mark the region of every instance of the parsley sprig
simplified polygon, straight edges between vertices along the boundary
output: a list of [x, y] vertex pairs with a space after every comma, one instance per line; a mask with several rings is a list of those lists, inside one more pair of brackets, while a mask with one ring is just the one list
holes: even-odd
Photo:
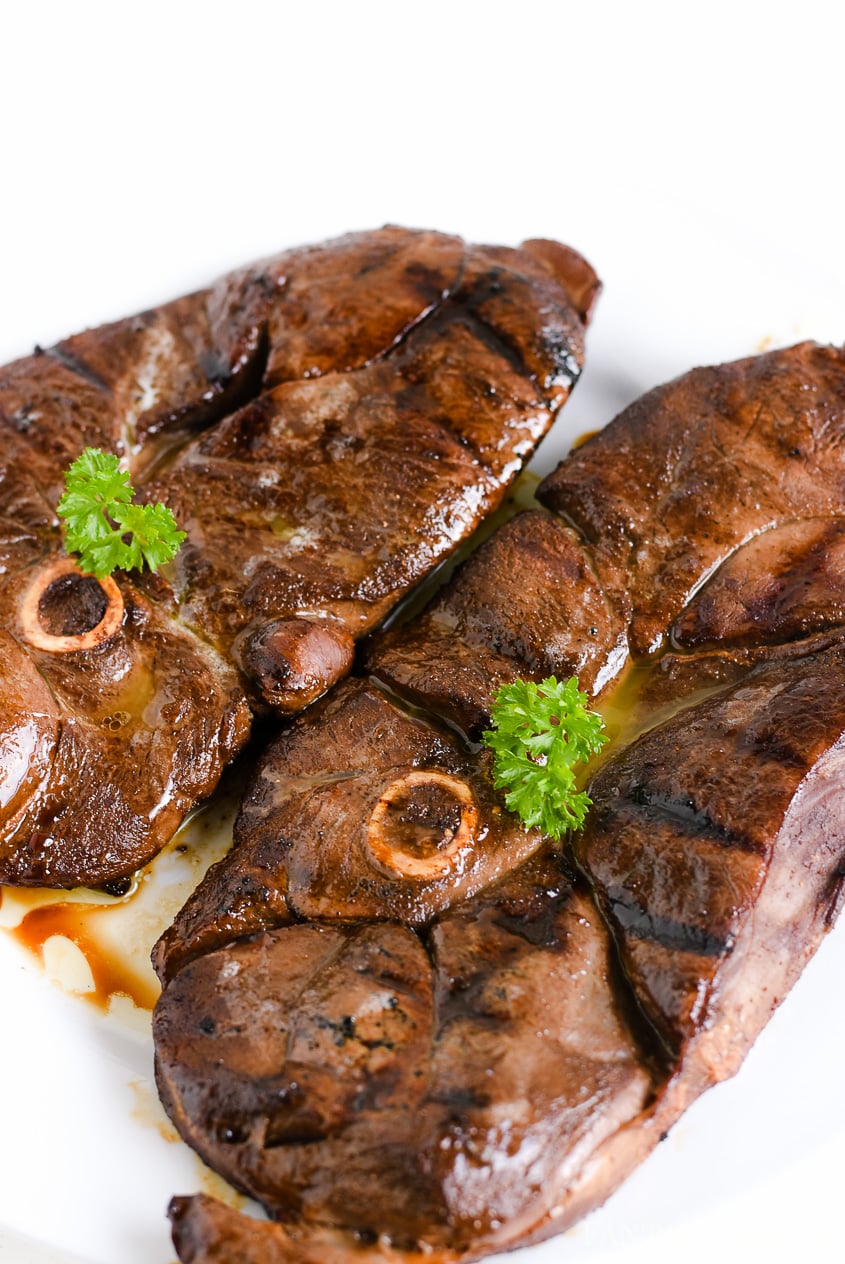
[[508, 808], [517, 813], [528, 827], [538, 826], [555, 840], [569, 829], [581, 829], [591, 800], [585, 792], [577, 790], [574, 767], [598, 753], [607, 741], [600, 715], [587, 709], [587, 695], [579, 689], [575, 676], [564, 682], [551, 676], [539, 684], [521, 679], [501, 687], [495, 695], [490, 713], [494, 728], [483, 733], [482, 740], [494, 753], [494, 786], [508, 791], [504, 799]]
[[178, 529], [172, 511], [162, 504], [132, 504], [134, 492], [127, 472], [121, 469], [118, 458], [95, 448], [86, 448], [65, 473], [66, 489], [57, 506], [57, 513], [63, 521], [66, 547], [69, 553], [78, 553], [80, 570], [102, 579], [117, 569], [142, 569], [145, 563], [153, 572], [175, 556], [185, 538], [185, 532]]

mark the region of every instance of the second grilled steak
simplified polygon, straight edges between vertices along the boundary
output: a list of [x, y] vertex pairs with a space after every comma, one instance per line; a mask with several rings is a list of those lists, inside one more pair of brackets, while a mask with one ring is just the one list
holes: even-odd
[[[242, 1227], [203, 1200], [174, 1206], [175, 1237], [184, 1261], [212, 1264], [225, 1241], [236, 1242], [244, 1260], [378, 1257], [371, 1236], [386, 1233], [398, 1251], [440, 1259], [471, 1258], [559, 1231], [609, 1194], [699, 1093], [734, 1070], [837, 914], [845, 870], [845, 605], [836, 598], [845, 444], [845, 356], [809, 345], [696, 374], [652, 394], [563, 463], [543, 492], [581, 531], [534, 511], [500, 528], [417, 620], [378, 638], [367, 656], [374, 681], [355, 683], [302, 719], [267, 752], [245, 801], [232, 854], [212, 870], [156, 950], [166, 985], [154, 1018], [161, 1097], [184, 1136], [215, 1166], [285, 1223]], [[594, 801], [585, 832], [563, 851], [520, 825], [485, 790], [489, 756], [443, 727], [443, 720], [477, 734], [487, 721], [491, 692], [501, 680], [574, 672], [610, 710], [616, 739], [589, 786]], [[721, 505], [703, 471], [717, 435], [716, 452], [734, 451], [736, 492]], [[784, 444], [789, 429], [797, 450], [827, 454], [823, 478], [775, 476], [796, 459]], [[644, 588], [643, 571], [667, 582], [655, 598]], [[667, 398], [683, 418], [681, 429], [666, 422]], [[637, 468], [671, 472], [657, 477], [630, 482]], [[636, 464], [636, 439], [651, 446]]]

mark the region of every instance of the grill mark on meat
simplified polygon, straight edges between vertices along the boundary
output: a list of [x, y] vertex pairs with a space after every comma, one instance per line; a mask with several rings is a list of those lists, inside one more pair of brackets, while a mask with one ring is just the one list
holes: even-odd
[[831, 880], [830, 892], [826, 902], [826, 908], [824, 920], [826, 928], [831, 929], [845, 905], [845, 861], [834, 870]]
[[[615, 780], [603, 772], [597, 780], [593, 813], [577, 850], [598, 892], [607, 891], [606, 913], [637, 988], [656, 989], [650, 1000], [653, 1015], [665, 1003], [670, 970], [677, 969], [674, 984], [676, 1000], [691, 986], [690, 973], [699, 973], [705, 986], [694, 1008], [665, 1011], [667, 1032], [681, 1053], [720, 1000], [735, 942], [745, 944], [737, 970], [741, 972], [749, 941], [773, 931], [754, 926], [757, 907], [768, 907], [769, 925], [777, 928], [795, 901], [797, 924], [827, 926], [841, 896], [827, 855], [841, 815], [824, 800], [835, 792], [835, 773], [843, 764], [836, 739], [842, 725], [842, 636], [825, 650], [753, 665], [709, 702], [691, 707], [653, 736], [641, 737], [624, 756], [625, 762], [654, 771], [656, 741], [673, 751], [679, 777], [695, 794], [696, 768], [711, 767], [706, 793], [717, 806], [747, 774], [749, 799], [761, 805], [749, 818], [756, 825], [762, 846], [749, 852], [758, 862], [742, 869], [700, 846], [717, 840], [690, 829], [690, 822], [682, 819], [663, 833], [614, 809], [617, 792], [607, 793]], [[670, 953], [700, 956], [702, 966], [642, 955], [638, 946], [649, 942]], [[772, 968], [798, 970], [806, 949], [799, 938], [782, 963], [772, 958]], [[714, 757], [708, 765], [687, 755], [701, 740], [713, 746]], [[823, 696], [829, 699], [824, 719], [808, 728], [803, 722]], [[800, 751], [786, 740], [769, 742], [772, 732], [794, 730], [800, 732]], [[733, 752], [723, 744], [725, 716], [738, 739]], [[629, 777], [624, 800], [633, 804], [638, 797], [638, 783]], [[614, 832], [618, 830], [627, 849], [614, 858]], [[767, 1016], [764, 999], [755, 1002], [763, 1012], [754, 1021], [761, 1025]], [[658, 770], [657, 776], [674, 779], [672, 772]], [[743, 1006], [753, 1013], [752, 1000], [744, 998]], [[698, 928], [709, 937], [698, 942]], [[799, 845], [803, 856], [790, 858]]]
[[[567, 903], [560, 879], [541, 867], [550, 859], [545, 848], [468, 898], [462, 894], [416, 932], [438, 976], [435, 1053], [463, 1068], [464, 1078], [434, 1080], [430, 1095], [443, 1109], [444, 1151], [459, 1142], [462, 1170], [478, 1177], [464, 1192], [480, 1214], [473, 1227], [437, 1219], [436, 1259], [443, 1241], [471, 1257], [562, 1228], [607, 1195], [704, 1088], [734, 1072], [748, 1046], [815, 946], [813, 936], [845, 900], [845, 866], [830, 839], [845, 815], [828, 801], [845, 764], [841, 748], [829, 760], [831, 739], [845, 723], [841, 699], [845, 669], [842, 632], [813, 641], [830, 649], [816, 661], [805, 643], [732, 654], [726, 676], [672, 694], [654, 685], [652, 700], [666, 707], [651, 731], [623, 731], [590, 789], [596, 801], [577, 849], [580, 874], [572, 889], [594, 896], [583, 923], [555, 924], [555, 912]], [[540, 1027], [595, 981], [595, 972], [575, 970], [590, 920], [608, 932], [607, 992], [649, 1079], [633, 1115], [616, 1117], [611, 1138], [591, 1139], [580, 1153], [571, 1137], [531, 1135], [531, 1157], [519, 1156], [511, 1103], [501, 1086], [503, 1077], [520, 1074], [542, 1046]], [[487, 1220], [499, 1172], [513, 1162], [516, 1182], [542, 1188], [541, 1165], [550, 1154], [561, 1171], [575, 1163], [555, 1206], [516, 1201], [492, 1227]], [[475, 642], [459, 622], [460, 604], [443, 601], [443, 625], [470, 646], [482, 680], [492, 661], [483, 654], [505, 649], [498, 631]], [[299, 1255], [320, 1254], [321, 1226], [333, 1220], [351, 1229], [359, 1212], [355, 1203], [306, 1218]], [[531, 959], [540, 959], [556, 987], [544, 1003], [528, 1002]], [[602, 1121], [613, 1104], [582, 1079], [586, 1117]], [[522, 1048], [497, 1061], [519, 1026], [520, 1014], [535, 1021]], [[507, 602], [509, 589], [494, 584], [471, 594], [477, 604]], [[427, 694], [424, 678], [413, 697], [430, 713], [442, 714], [439, 696]], [[495, 1130], [483, 1113], [508, 1106], [510, 1130]], [[487, 1065], [494, 1079], [469, 1081], [469, 1069]], [[331, 736], [339, 760], [345, 760], [342, 726]], [[585, 1040], [584, 1018], [573, 1018], [569, 1031]], [[743, 800], [736, 787], [747, 787], [749, 830], [744, 829]], [[522, 1081], [522, 1100], [542, 1101], [542, 1084], [533, 1096]], [[572, 584], [570, 601], [577, 608], [583, 589]], [[767, 970], [773, 992], [755, 984]], [[426, 1153], [422, 1110], [418, 1152]], [[380, 689], [376, 654], [370, 686]], [[376, 748], [372, 761], [380, 769], [385, 756]], [[671, 536], [673, 523], [667, 512], [662, 529]], [[762, 426], [758, 407], [749, 429]], [[683, 472], [676, 468], [677, 490], [683, 490]], [[596, 551], [590, 548], [588, 561], [598, 570]], [[580, 1067], [590, 1060], [582, 1043]]]
[[[488, 324], [474, 308], [484, 300], [480, 298], [460, 304], [461, 317], [460, 322], [484, 344], [486, 348], [502, 358], [517, 375], [533, 380], [534, 376], [528, 369], [523, 356], [519, 349], [508, 341], [504, 336]], [[497, 291], [491, 287], [485, 297], [492, 297]]]
[[281, 1147], [316, 1145], [327, 1140], [328, 1134], [319, 1125], [316, 1121], [310, 1122], [303, 1120], [293, 1126], [287, 1125], [280, 1132], [274, 1121], [268, 1120], [264, 1135], [261, 1143], [263, 1151]]
[[718, 957], [730, 952], [736, 939], [736, 935], [716, 936], [704, 928], [648, 913], [631, 895], [620, 888], [608, 888], [607, 894], [613, 913], [624, 932], [639, 940], [649, 939], [662, 947], [683, 952], [692, 952], [705, 957]]
[[43, 350], [42, 353], [53, 359], [80, 377], [88, 384], [93, 386], [104, 394], [110, 394], [110, 389], [107, 383], [79, 357], [60, 347], [56, 346]]
[[570, 862], [579, 882], [593, 903], [598, 918], [606, 930], [609, 948], [609, 981], [619, 1013], [633, 1039], [641, 1051], [644, 1065], [651, 1074], [653, 1089], [643, 1108], [647, 1111], [659, 1099], [661, 1088], [677, 1066], [677, 1051], [672, 1042], [650, 1014], [637, 987], [628, 974], [622, 942], [603, 899], [586, 867], [579, 864], [577, 857], [570, 852]]
[[[693, 833], [704, 836], [725, 848], [762, 856], [766, 854], [765, 845], [735, 829], [715, 820], [704, 810], [697, 806], [692, 798], [684, 800], [673, 798], [642, 783], [636, 783], [627, 791], [631, 802], [649, 811], [645, 815], [652, 819], [662, 819], [675, 822], [683, 827], [688, 834]], [[795, 762], [791, 757], [789, 763]]]
[[767, 731], [761, 740], [754, 736], [754, 746], [771, 764], [778, 764], [786, 768], [793, 768], [801, 772], [806, 771], [806, 762], [795, 743], [789, 743], [785, 737]]
[[[471, 316], [474, 329], [492, 350], [504, 357], [518, 375], [536, 380], [536, 376], [527, 367], [524, 356], [516, 345], [500, 332], [492, 328], [480, 314], [478, 310], [486, 300], [498, 296], [504, 289], [500, 278], [512, 269], [503, 268], [490, 268], [491, 279], [481, 286], [474, 289], [471, 298], [462, 305]], [[564, 375], [572, 387], [577, 383], [581, 369], [571, 347], [565, 341], [554, 342], [548, 337], [549, 331], [545, 331], [547, 338], [547, 349], [553, 358], [554, 372], [551, 377]], [[523, 274], [515, 273], [523, 282], [530, 280]], [[549, 385], [547, 380], [541, 385]]]
[[[234, 372], [224, 371], [221, 377], [209, 380], [209, 386], [198, 402], [187, 403], [184, 408], [169, 415], [166, 422], [157, 429], [157, 434], [164, 430], [169, 437], [174, 429], [178, 433], [173, 439], [161, 445], [159, 451], [151, 460], [147, 457], [143, 468], [132, 472], [137, 489], [142, 492], [145, 486], [164, 476], [186, 448], [195, 438], [198, 431], [210, 429], [261, 397], [264, 392], [264, 380], [271, 351], [266, 320], [256, 331], [256, 335], [244, 361], [237, 366]], [[137, 462], [130, 457], [130, 468]]]
[[[434, 319], [459, 289], [466, 269], [467, 250], [464, 246], [452, 283], [442, 291], [437, 300], [433, 302], [403, 329], [388, 346], [365, 362], [363, 368], [381, 362], [396, 354], [405, 346], [410, 336], [424, 326], [434, 323]], [[345, 371], [354, 371], [351, 368]]]
[[[458, 430], [447, 412], [430, 413], [428, 417], [429, 423], [436, 427], [448, 444], [455, 444], [470, 453], [475, 463], [482, 467], [485, 459], [481, 447], [473, 437]], [[410, 383], [395, 396], [397, 405], [427, 404], [425, 388], [414, 383]]]
[[[64, 471], [84, 445], [123, 452], [142, 499], [168, 502], [190, 538], [163, 575], [128, 581], [144, 611], [126, 622], [102, 653], [38, 665], [60, 710], [74, 720], [60, 764], [68, 785], [85, 780], [67, 761], [84, 760], [89, 795], [118, 795], [128, 874], [149, 858], [142, 820], [152, 820], [149, 848], [174, 823], [178, 803], [196, 801], [173, 786], [211, 789], [223, 761], [246, 739], [247, 705], [292, 713], [319, 697], [350, 669], [353, 641], [384, 617], [403, 593], [455, 547], [494, 505], [568, 393], [553, 377], [564, 358], [581, 355], [586, 303], [598, 284], [587, 262], [552, 243], [539, 243], [540, 265], [529, 251], [467, 245], [440, 234], [390, 228], [291, 251], [228, 275], [213, 285], [141, 314], [75, 335], [0, 372], [0, 413], [6, 444], [0, 524], [22, 518], [29, 530], [22, 543], [1, 537], [4, 593], [13, 607], [31, 573], [21, 574], [37, 551], [61, 544], [54, 506]], [[132, 758], [191, 758], [191, 768], [160, 769], [141, 785], [123, 776], [117, 724], [101, 700], [121, 692], [133, 705], [114, 704], [132, 725]], [[72, 864], [93, 863], [94, 838], [63, 788], [64, 835], [54, 852], [79, 847]], [[75, 871], [66, 882], [117, 881], [118, 840], [110, 835], [101, 858], [109, 872]], [[403, 386], [420, 391], [412, 406], [396, 398]]]
[[[426, 362], [429, 358], [435, 375], [441, 374], [440, 387], [445, 389], [445, 397], [440, 401], [440, 388], [433, 392], [440, 404], [432, 414], [431, 406], [424, 407], [433, 436], [435, 424], [443, 438], [460, 447], [461, 457], [455, 456], [455, 474], [465, 484], [464, 493], [457, 503], [461, 513], [447, 521], [443, 519], [443, 511], [428, 517], [423, 529], [429, 537], [446, 537], [454, 543], [464, 534], [470, 520], [486, 510], [489, 504], [498, 501], [500, 479], [514, 467], [534, 434], [546, 425], [551, 407], [561, 402], [560, 396], [549, 400], [537, 399], [533, 392], [517, 391], [517, 398], [510, 399], [510, 392], [505, 392], [496, 406], [490, 406], [488, 425], [497, 416], [500, 408], [512, 414], [520, 429], [524, 427], [525, 440], [513, 444], [514, 462], [503, 466], [503, 458], [495, 458], [490, 443], [483, 448], [477, 440], [467, 404], [469, 398], [456, 397], [457, 405], [468, 413], [464, 428], [470, 434], [461, 434], [461, 425], [453, 426], [448, 404], [452, 388], [447, 386], [451, 366], [436, 351], [438, 341], [431, 336], [431, 329], [436, 330], [449, 319], [454, 330], [464, 329], [471, 334], [475, 319], [466, 306], [478, 300], [471, 286], [484, 287], [484, 274], [476, 281], [477, 275], [483, 267], [490, 268], [482, 252], [475, 260], [475, 268], [470, 281], [465, 283], [465, 292], [457, 292], [426, 317], [427, 335], [422, 338], [421, 349], [423, 354], [418, 366], [423, 372], [422, 383], [429, 367]], [[391, 594], [419, 575], [418, 561], [419, 541], [413, 535], [404, 550], [397, 551], [387, 564], [377, 564], [373, 574], [366, 576], [336, 600], [361, 600], [375, 609], [382, 603], [387, 604], [393, 599]], [[205, 621], [210, 617], [220, 624], [219, 634], [224, 640], [237, 630], [233, 611], [221, 606], [212, 609], [210, 604], [200, 602], [195, 605], [190, 604], [187, 613], [188, 621]], [[244, 594], [246, 600], [256, 599], [255, 617], [265, 617], [273, 584], [269, 569], [259, 565], [256, 571], [256, 583]], [[514, 319], [543, 321], [543, 312], [537, 312], [531, 282], [519, 281], [518, 305], [514, 307]], [[468, 488], [464, 461], [468, 461], [475, 470], [493, 463], [492, 477], [487, 480], [481, 493], [472, 497]], [[563, 308], [552, 291], [546, 292], [543, 282], [536, 298], [563, 320]], [[541, 358], [545, 375], [549, 359], [545, 326], [540, 332], [537, 353]], [[200, 556], [187, 551], [182, 570], [193, 571], [201, 566]], [[438, 453], [442, 470], [441, 479], [451, 478], [448, 454]], [[506, 328], [510, 319], [508, 309], [504, 305], [496, 323], [496, 336], [501, 332], [498, 328], [499, 320]], [[498, 376], [495, 365], [481, 364], [481, 375], [493, 374], [494, 383]], [[299, 394], [294, 402], [295, 408], [313, 407], [304, 394]], [[526, 388], [534, 377], [524, 372], [523, 356], [519, 355], [519, 365], [523, 367], [522, 380]], [[407, 346], [414, 346], [422, 335], [412, 331], [408, 332]], [[220, 574], [221, 582], [229, 586], [229, 576], [225, 575], [225, 566], [217, 566], [215, 574]], [[504, 357], [498, 344], [498, 358], [506, 380], [505, 366], [509, 363]], [[480, 355], [485, 343], [477, 333], [474, 338]], [[504, 269], [501, 275], [512, 283], [519, 273], [508, 274]], [[335, 511], [341, 515], [345, 513], [345, 505], [340, 498]], [[155, 494], [179, 494], [170, 488], [158, 489]], [[420, 443], [423, 457], [427, 455], [422, 427]], [[279, 398], [278, 404], [283, 411], [291, 397]], [[196, 521], [197, 538], [201, 538], [202, 522]], [[411, 383], [417, 369], [411, 363]], [[313, 571], [313, 558], [309, 555], [308, 567]], [[347, 466], [355, 457], [350, 452], [347, 456]], [[291, 585], [291, 579], [285, 574], [283, 583]], [[408, 465], [416, 479], [416, 466]], [[334, 570], [341, 568], [346, 564], [340, 560]], [[269, 503], [274, 498], [269, 494], [264, 499]], [[309, 596], [306, 604], [317, 604]], [[292, 387], [294, 382], [284, 382], [285, 386]], [[188, 594], [189, 589], [187, 585], [181, 592]], [[339, 610], [340, 618], [346, 618], [345, 613]], [[434, 560], [443, 553], [439, 548]], [[486, 333], [489, 340], [490, 330], [488, 325]], [[398, 378], [396, 386], [403, 386]], [[534, 417], [539, 404], [540, 412]], [[413, 327], [421, 330], [421, 324]]]

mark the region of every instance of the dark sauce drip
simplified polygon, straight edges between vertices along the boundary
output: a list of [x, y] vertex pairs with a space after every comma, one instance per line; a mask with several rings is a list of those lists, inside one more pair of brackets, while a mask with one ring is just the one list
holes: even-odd
[[148, 982], [141, 978], [125, 963], [114, 959], [98, 942], [90, 926], [92, 914], [108, 915], [109, 910], [73, 904], [52, 904], [29, 912], [18, 927], [10, 932], [17, 941], [40, 959], [44, 945], [53, 936], [63, 936], [77, 945], [90, 967], [95, 986], [94, 991], [80, 994], [102, 1011], [107, 1011], [113, 997], [126, 996], [139, 1008], [153, 1010], [159, 991], [152, 981]]

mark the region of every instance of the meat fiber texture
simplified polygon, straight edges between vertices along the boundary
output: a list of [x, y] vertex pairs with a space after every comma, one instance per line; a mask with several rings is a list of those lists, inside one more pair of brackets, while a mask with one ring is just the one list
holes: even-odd
[[[283, 254], [226, 276], [215, 286], [122, 322], [85, 332], [0, 371], [0, 882], [67, 887], [120, 882], [153, 857], [246, 741], [253, 710], [295, 714], [350, 671], [355, 643], [490, 514], [564, 402], [582, 367], [584, 326], [599, 286], [593, 270], [573, 250], [540, 240], [516, 249], [465, 245], [459, 238], [390, 227]], [[84, 577], [64, 553], [56, 512], [65, 470], [87, 445], [121, 456], [143, 501], [168, 503], [188, 537], [178, 557], [155, 577], [135, 573], [101, 581]]]
[[[210, 1165], [264, 1205], [272, 1221], [254, 1221], [206, 1197], [176, 1199], [171, 1209], [176, 1245], [184, 1264], [471, 1259], [558, 1233], [606, 1198], [704, 1089], [732, 1074], [837, 915], [845, 879], [845, 354], [807, 344], [718, 368], [695, 371], [643, 398], [565, 461], [539, 490], [544, 505], [501, 526], [416, 619], [377, 636], [366, 648], [367, 679], [352, 679], [289, 728], [264, 754], [240, 811], [233, 851], [211, 870], [154, 951], [165, 987], [154, 1016], [159, 1091], [179, 1131]], [[584, 831], [560, 845], [521, 825], [490, 789], [490, 755], [474, 742], [489, 720], [490, 694], [502, 681], [576, 673], [606, 715], [613, 742], [589, 773], [593, 804]]]

